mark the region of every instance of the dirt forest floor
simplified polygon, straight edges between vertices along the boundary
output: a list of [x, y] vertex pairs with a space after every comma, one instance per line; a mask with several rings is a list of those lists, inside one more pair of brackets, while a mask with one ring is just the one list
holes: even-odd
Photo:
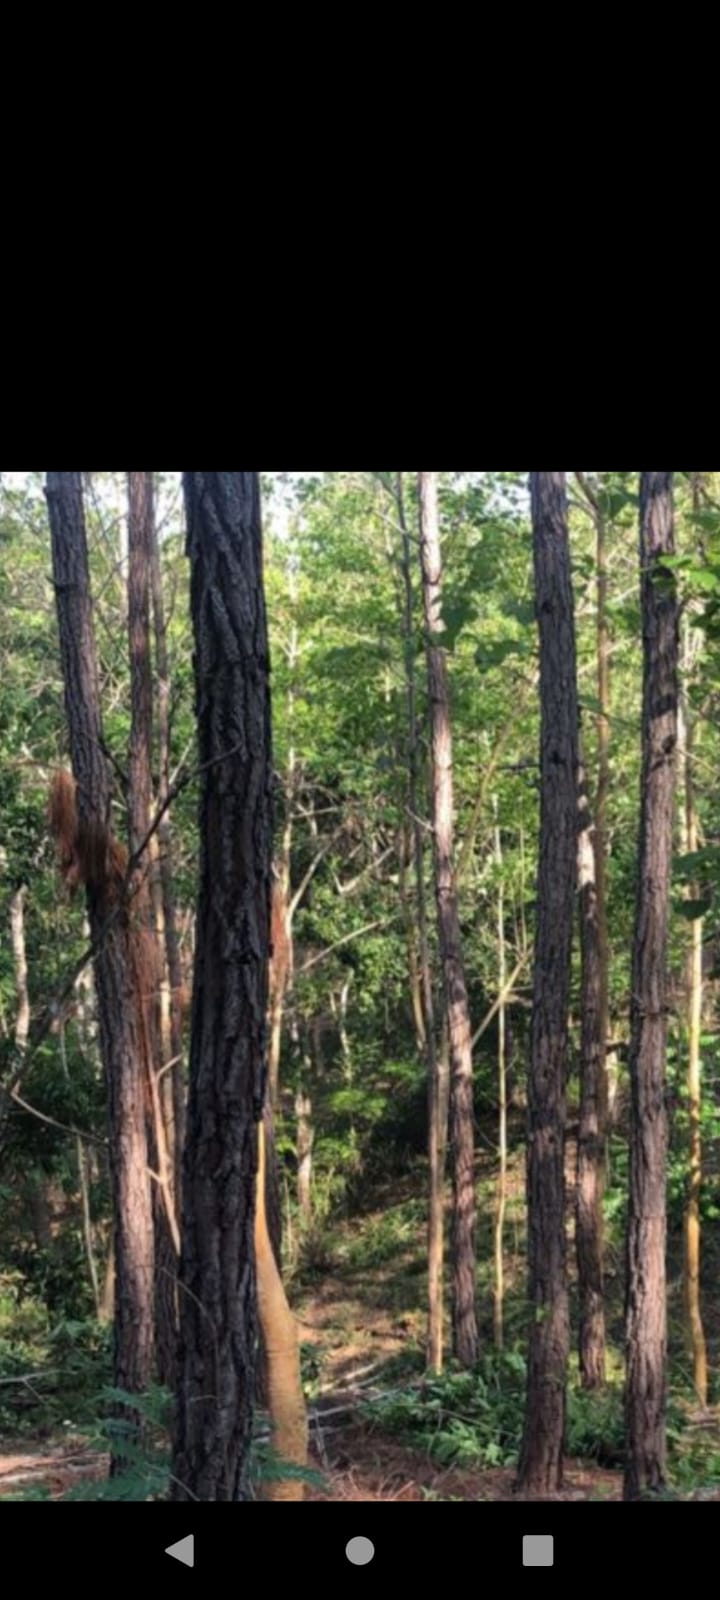
[[[357, 1426], [336, 1430], [330, 1447], [314, 1448], [312, 1464], [324, 1478], [324, 1488], [309, 1487], [306, 1497], [312, 1501], [432, 1501], [445, 1500], [482, 1501], [512, 1499], [512, 1474], [509, 1470], [463, 1471], [455, 1469], [437, 1470], [424, 1454]], [[80, 1440], [41, 1452], [28, 1449], [0, 1455], [0, 1497], [43, 1485], [52, 1499], [60, 1498], [80, 1480], [104, 1479], [107, 1472], [107, 1457], [84, 1449]], [[599, 1471], [575, 1461], [567, 1466], [565, 1490], [555, 1498], [565, 1500], [618, 1499], [622, 1482], [619, 1474]]]
[[[391, 1435], [363, 1416], [365, 1404], [420, 1381], [426, 1318], [423, 1311], [424, 1222], [409, 1185], [404, 1201], [343, 1224], [328, 1254], [292, 1281], [292, 1301], [298, 1324], [309, 1397], [312, 1466], [319, 1478], [307, 1489], [307, 1498], [316, 1501], [491, 1501], [513, 1499], [513, 1470], [508, 1467], [476, 1468], [438, 1465], [425, 1450]], [[48, 1435], [0, 1441], [0, 1497], [24, 1495], [40, 1489], [58, 1499], [77, 1485], [107, 1476], [107, 1456], [93, 1449], [79, 1429], [68, 1429], [62, 1441]], [[557, 1500], [613, 1500], [621, 1498], [622, 1473], [586, 1460], [567, 1460], [564, 1487]], [[507, 1274], [511, 1288], [524, 1271], [523, 1241], [510, 1227]], [[720, 1499], [720, 1488], [699, 1490], [692, 1498]], [[720, 1438], [720, 1415], [705, 1419]]]

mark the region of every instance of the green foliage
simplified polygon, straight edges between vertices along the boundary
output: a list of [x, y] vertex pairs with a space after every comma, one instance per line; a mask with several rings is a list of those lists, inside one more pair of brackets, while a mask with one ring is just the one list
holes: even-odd
[[[277, 850], [289, 821], [292, 890], [307, 879], [295, 915], [295, 981], [284, 1028], [277, 1140], [286, 1243], [298, 1281], [340, 1272], [375, 1285], [398, 1264], [386, 1293], [389, 1310], [423, 1303], [427, 1106], [424, 1060], [415, 1035], [407, 972], [417, 921], [406, 828], [408, 739], [406, 665], [413, 663], [419, 735], [418, 800], [421, 819], [428, 819], [428, 709], [414, 473], [401, 475], [411, 554], [412, 628], [404, 640], [401, 518], [395, 473], [323, 473], [293, 484], [267, 475], [265, 570], [272, 657]], [[460, 896], [461, 927], [473, 1024], [480, 1022], [498, 993], [497, 903], [503, 888], [508, 971], [534, 941], [538, 789], [537, 644], [526, 476], [520, 472], [440, 475], [445, 649], [451, 702], [457, 838], [464, 851]], [[18, 1435], [72, 1425], [92, 1428], [111, 1368], [109, 1333], [92, 1320], [74, 1139], [58, 1123], [88, 1131], [91, 1219], [101, 1259], [109, 1231], [105, 1088], [96, 1038], [71, 1014], [62, 1035], [50, 1033], [27, 1069], [22, 1092], [41, 1117], [0, 1104], [4, 1140], [0, 1176], [0, 1377], [0, 1429]], [[694, 774], [702, 845], [675, 857], [670, 942], [669, 1157], [671, 1346], [675, 1360], [686, 1338], [679, 1307], [682, 1213], [687, 1199], [689, 1131], [683, 987], [690, 924], [702, 915], [707, 977], [702, 1047], [703, 1279], [712, 1369], [720, 1356], [712, 1232], [720, 1211], [720, 1053], [712, 1004], [720, 944], [720, 811], [716, 778], [720, 753], [720, 513], [713, 474], [698, 502], [681, 474], [676, 478], [677, 552], [660, 581], [676, 584], [697, 652], [682, 679], [696, 727]], [[71, 903], [60, 894], [45, 815], [48, 772], [67, 755], [46, 516], [39, 475], [29, 475], [23, 488], [0, 488], [0, 928], [5, 932], [13, 889], [27, 883], [25, 926], [33, 1022], [84, 946], [81, 896]], [[636, 474], [585, 474], [606, 522], [611, 673], [607, 870], [612, 1032], [626, 1039], [637, 864], [641, 667]], [[457, 1373], [389, 1399], [389, 1425], [431, 1442], [435, 1459], [492, 1465], [512, 1460], [519, 1438], [524, 1382], [512, 1354], [467, 1376]], [[113, 817], [120, 835], [128, 829], [123, 785], [131, 711], [120, 525], [123, 475], [95, 474], [86, 501], [107, 744], [116, 774]], [[175, 475], [164, 475], [162, 565], [170, 653], [172, 766], [192, 764], [195, 735], [187, 573]], [[590, 796], [597, 783], [596, 532], [581, 487], [568, 476], [582, 730]], [[479, 1304], [489, 1326], [498, 1031], [493, 1023], [475, 1053], [475, 1110], [484, 1163], [479, 1212]], [[623, 1242], [627, 1207], [627, 1061], [620, 1064], [621, 1122], [612, 1139], [604, 1199], [612, 1338], [622, 1342]], [[597, 1396], [569, 1393], [568, 1440], [572, 1453], [610, 1462], [622, 1446], [618, 1389]], [[524, 1143], [523, 1085], [529, 1034], [531, 963], [520, 975], [505, 1015], [516, 1112], [510, 1128], [510, 1157], [519, 1171]], [[172, 806], [175, 889], [187, 945], [196, 884], [197, 788], [190, 784]], [[102, 1490], [110, 1497], [142, 1498], [166, 1491], [168, 1463], [161, 1418], [145, 1419], [158, 1449], [131, 1461], [126, 1482]], [[508, 1337], [525, 1337], [522, 1182], [508, 1209], [507, 1245], [515, 1272], [505, 1307]], [[301, 1088], [312, 1100], [312, 1221], [298, 1216], [295, 1094]], [[0, 936], [0, 1084], [13, 1069], [16, 992], [11, 944]], [[717, 1472], [709, 1443], [689, 1436], [681, 1417], [670, 1446], [677, 1483]], [[576, 1111], [580, 965], [576, 943], [573, 971], [571, 1121]], [[423, 829], [432, 968], [439, 1002], [430, 833]], [[307, 1347], [302, 1358], [308, 1392], [319, 1382], [318, 1357]], [[47, 1200], [47, 1228], [37, 1225], [37, 1196]], [[495, 822], [500, 830], [502, 866], [496, 861]], [[288, 516], [275, 516], [279, 486]]]
[[568, 1455], [596, 1461], [599, 1465], [615, 1467], [623, 1465], [625, 1443], [622, 1386], [609, 1384], [605, 1389], [590, 1391], [572, 1387], [568, 1391], [566, 1446]]
[[363, 1409], [369, 1421], [426, 1450], [432, 1459], [442, 1466], [478, 1467], [509, 1466], [516, 1462], [522, 1431], [525, 1390], [525, 1362], [518, 1352], [484, 1356], [476, 1370], [468, 1372], [453, 1369], [404, 1390], [399, 1390]]

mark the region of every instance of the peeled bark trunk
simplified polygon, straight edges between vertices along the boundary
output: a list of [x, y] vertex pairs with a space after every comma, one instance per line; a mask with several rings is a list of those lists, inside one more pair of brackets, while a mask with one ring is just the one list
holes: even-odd
[[183, 1197], [182, 1254], [180, 1276], [181, 1330], [173, 1498], [237, 1501], [249, 1499], [247, 1472], [255, 1385], [257, 1332], [254, 1246], [257, 1131], [265, 1096], [272, 839], [269, 661], [263, 581], [259, 478], [257, 473], [188, 473], [184, 475], [190, 561], [199, 756], [201, 767], [200, 862]]
[[[299, 1345], [295, 1320], [289, 1308], [267, 1225], [265, 1202], [265, 1127], [261, 1121], [259, 1132], [259, 1156], [255, 1224], [255, 1246], [258, 1313], [266, 1370], [268, 1409], [270, 1413], [272, 1446], [278, 1461], [302, 1468], [307, 1466], [308, 1423], [301, 1377]], [[304, 1499], [304, 1482], [296, 1478], [271, 1480], [267, 1498], [273, 1501], [296, 1501]]]
[[282, 851], [276, 867], [272, 889], [272, 958], [270, 966], [270, 1039], [268, 1071], [270, 1104], [275, 1112], [279, 1102], [279, 1076], [283, 1021], [288, 993], [292, 986], [293, 968], [293, 939], [290, 903], [290, 855], [292, 824], [288, 817], [284, 831]]
[[558, 1489], [562, 1484], [569, 1324], [566, 1266], [564, 1148], [565, 1136], [568, 1020], [576, 867], [578, 752], [578, 720], [574, 618], [564, 473], [531, 473], [531, 488], [536, 611], [539, 625], [541, 725], [540, 750], [541, 808], [529, 1082], [528, 1177], [528, 1300], [533, 1321], [530, 1328], [526, 1414], [519, 1468], [519, 1486], [540, 1494]]
[[[181, 996], [184, 988], [174, 888], [170, 810], [166, 808], [159, 823], [157, 835], [162, 907], [162, 917], [156, 900], [156, 928], [159, 938], [161, 927], [164, 940], [170, 1003], [170, 1052], [173, 1065], [170, 1071], [170, 1097], [172, 1101], [172, 1152], [174, 1197], [177, 1214], [181, 1207], [182, 1161], [185, 1132], [185, 1095]], [[170, 784], [169, 669], [161, 565], [154, 513], [149, 524], [151, 589], [156, 666], [159, 787], [158, 804], [164, 804]]]
[[634, 935], [629, 1066], [631, 1089], [630, 1176], [627, 1252], [626, 1344], [627, 1348], [626, 1409], [627, 1459], [624, 1486], [626, 1500], [664, 1489], [666, 1456], [666, 1170], [667, 1124], [665, 1098], [667, 1023], [666, 994], [668, 922], [671, 866], [677, 712], [678, 608], [673, 575], [662, 561], [674, 553], [672, 473], [642, 473], [640, 485], [640, 551], [643, 654], [642, 760], [637, 903]]
[[[284, 800], [285, 812], [280, 855], [273, 885], [272, 961], [270, 975], [271, 1013], [270, 1019], [269, 1084], [270, 1107], [274, 1114], [278, 1109], [280, 1092], [280, 1062], [284, 1013], [293, 979], [293, 918], [295, 903], [291, 896], [292, 843], [296, 780], [296, 760], [294, 740], [295, 694], [295, 676], [298, 658], [298, 635], [297, 624], [293, 616], [287, 652], [288, 685], [286, 699], [286, 715], [289, 738], [288, 759], [284, 785]], [[291, 562], [288, 574], [289, 602], [293, 609], [297, 604], [297, 579]]]
[[[177, 1332], [176, 1276], [179, 1239], [169, 1150], [170, 1136], [165, 1116], [159, 1071], [162, 1064], [159, 999], [166, 954], [158, 944], [151, 892], [153, 853], [146, 847], [138, 868], [138, 882], [131, 911], [136, 954], [137, 994], [145, 1052], [147, 1135], [150, 1164], [159, 1181], [153, 1191], [153, 1215], [155, 1242], [155, 1312], [157, 1372], [162, 1384], [174, 1387]], [[137, 851], [148, 835], [152, 807], [152, 752], [153, 686], [150, 647], [150, 577], [153, 519], [153, 489], [151, 473], [129, 472], [128, 477], [128, 610], [131, 704], [131, 721], [128, 794], [132, 851]]]
[[[428, 686], [430, 703], [436, 900], [445, 1003], [450, 1049], [451, 1097], [451, 1133], [453, 1189], [452, 1239], [452, 1293], [453, 1349], [458, 1360], [466, 1367], [472, 1366], [478, 1358], [478, 1336], [475, 1303], [475, 1215], [473, 1086], [471, 1034], [453, 860], [453, 806], [452, 739], [445, 655], [439, 642], [443, 629], [441, 597], [441, 560], [437, 502], [437, 473], [419, 473], [420, 520], [420, 550], [427, 645]], [[437, 1189], [438, 1180], [435, 1174], [430, 1185]]]
[[603, 1006], [604, 1002], [593, 825], [583, 764], [579, 769], [578, 872], [581, 959], [580, 1109], [577, 1157], [576, 1214], [576, 1243], [580, 1315], [579, 1338], [579, 1362], [582, 1387], [589, 1389], [601, 1387], [605, 1380], [605, 1335], [603, 1261], [603, 1197], [605, 1166], [605, 1126]]
[[116, 1258], [114, 1384], [131, 1393], [144, 1392], [152, 1380], [154, 1331], [153, 1318], [154, 1245], [147, 1151], [141, 1048], [131, 966], [130, 927], [127, 898], [107, 869], [110, 843], [110, 783], [103, 750], [96, 657], [80, 473], [48, 473], [46, 489], [52, 540], [53, 569], [70, 751], [77, 792], [77, 829], [89, 871], [85, 877], [91, 935], [98, 952], [94, 965], [102, 1057], [108, 1085], [108, 1116]]

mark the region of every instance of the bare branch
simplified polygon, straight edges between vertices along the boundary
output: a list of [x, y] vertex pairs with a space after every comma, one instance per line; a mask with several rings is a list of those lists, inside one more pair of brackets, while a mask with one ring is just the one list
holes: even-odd
[[295, 976], [297, 977], [308, 971], [318, 963], [326, 958], [335, 950], [366, 933], [386, 926], [398, 920], [402, 913], [398, 912], [387, 918], [377, 920], [364, 925], [360, 928], [344, 936], [313, 956], [296, 970]]
[[494, 1002], [473, 1036], [471, 1042], [473, 1050], [479, 1040], [487, 1029], [497, 1013], [501, 1005], [511, 996], [511, 992], [518, 977], [530, 960], [532, 951], [528, 950], [520, 959], [513, 970], [507, 982], [498, 994]]

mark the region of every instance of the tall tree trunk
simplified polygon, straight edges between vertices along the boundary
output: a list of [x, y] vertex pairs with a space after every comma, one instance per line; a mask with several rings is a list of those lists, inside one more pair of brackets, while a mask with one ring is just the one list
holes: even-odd
[[270, 1104], [277, 1111], [280, 1089], [280, 1061], [283, 1023], [287, 998], [292, 988], [293, 968], [293, 946], [292, 917], [290, 907], [290, 879], [292, 822], [288, 816], [283, 833], [281, 855], [275, 867], [272, 889], [272, 955], [269, 978], [270, 988], [270, 1039], [268, 1068]]
[[249, 1499], [247, 1472], [255, 1382], [256, 1308], [254, 1245], [257, 1130], [265, 1099], [268, 972], [270, 944], [272, 828], [269, 661], [263, 580], [259, 476], [255, 473], [185, 473], [184, 477], [190, 562], [199, 755], [201, 765], [200, 866], [183, 1195], [180, 1368], [174, 1460], [174, 1498], [233, 1501]]
[[662, 563], [674, 553], [672, 473], [642, 473], [640, 484], [640, 552], [643, 652], [642, 759], [637, 903], [634, 937], [629, 1065], [631, 1088], [630, 1175], [627, 1251], [626, 1326], [626, 1424], [627, 1454], [624, 1497], [631, 1500], [664, 1488], [666, 1455], [666, 1166], [667, 1126], [665, 1096], [667, 1022], [666, 979], [677, 713], [678, 608], [673, 575]]
[[[97, 1263], [96, 1243], [90, 1203], [92, 1167], [82, 1138], [78, 1135], [76, 1139], [76, 1156], [82, 1207], [83, 1232], [89, 1280], [95, 1304], [96, 1317], [101, 1321], [103, 1313], [102, 1300]], [[93, 1012], [94, 1004], [94, 989], [92, 969], [88, 966], [78, 977], [75, 987], [77, 996], [77, 1026], [83, 1054], [97, 1066], [97, 1027]], [[90, 933], [89, 926], [85, 917], [83, 929], [83, 938], [87, 943]], [[63, 1028], [61, 1023], [60, 1037], [64, 1052]], [[63, 1060], [67, 1077], [67, 1064], [64, 1053]]]
[[116, 1258], [114, 1384], [133, 1394], [146, 1390], [152, 1378], [154, 1334], [153, 1315], [154, 1244], [147, 1150], [141, 1047], [131, 961], [129, 912], [124, 880], [114, 861], [110, 825], [110, 781], [103, 753], [96, 656], [80, 473], [48, 473], [46, 489], [52, 538], [53, 569], [70, 751], [76, 787], [73, 849], [80, 859], [93, 942], [97, 950], [94, 966], [102, 1055], [108, 1087], [108, 1115]]
[[600, 989], [600, 1076], [598, 1084], [598, 1109], [601, 1135], [604, 1145], [604, 1159], [607, 1163], [608, 1100], [610, 1076], [616, 1093], [618, 1068], [616, 1050], [608, 1054], [608, 1041], [610, 1037], [610, 1014], [609, 969], [610, 955], [607, 910], [607, 813], [610, 783], [610, 640], [607, 607], [608, 581], [606, 527], [602, 505], [598, 500], [596, 518], [597, 613], [597, 682], [599, 710], [597, 720], [598, 760], [598, 779], [595, 810], [595, 891]]
[[[684, 1299], [695, 1392], [700, 1406], [706, 1409], [708, 1397], [707, 1349], [702, 1319], [700, 1293], [700, 1200], [702, 1184], [701, 1093], [701, 1032], [703, 989], [703, 919], [697, 915], [690, 923], [686, 965], [687, 1043], [687, 1085], [689, 1124], [689, 1180], [684, 1219]], [[698, 848], [698, 820], [695, 793], [693, 762], [697, 741], [686, 686], [694, 663], [690, 629], [686, 617], [683, 632], [683, 676], [678, 711], [678, 739], [681, 781], [680, 785], [681, 841], [683, 854], [694, 854]], [[688, 897], [691, 902], [695, 895], [688, 889]]]
[[[165, 953], [158, 946], [151, 894], [152, 854], [146, 849], [138, 868], [138, 882], [131, 910], [142, 1035], [145, 1046], [147, 1136], [150, 1165], [159, 1178], [152, 1195], [155, 1242], [155, 1321], [157, 1370], [161, 1383], [174, 1386], [177, 1325], [175, 1282], [177, 1263], [178, 1228], [159, 1073], [161, 1058], [158, 1000]], [[131, 718], [128, 795], [132, 852], [139, 850], [148, 835], [152, 805], [152, 748], [153, 692], [150, 646], [150, 577], [153, 513], [152, 473], [128, 472], [128, 615], [131, 701]]]
[[44, 1172], [36, 1169], [29, 1172], [23, 1183], [24, 1193], [29, 1213], [33, 1237], [37, 1248], [42, 1251], [50, 1250], [52, 1243], [52, 1221], [48, 1191], [48, 1181]]
[[12, 946], [17, 1006], [14, 1035], [16, 1049], [21, 1055], [26, 1051], [30, 1022], [30, 1011], [25, 933], [24, 909], [27, 892], [27, 886], [23, 884], [18, 886], [11, 896], [10, 909], [11, 942]]
[[[83, 1141], [80, 1135], [75, 1135], [75, 1145], [81, 1203], [82, 1228], [88, 1274], [96, 1318], [100, 1318], [101, 1301], [95, 1254], [87, 1166]], [[68, 1064], [64, 1021], [61, 1017], [59, 1025], [59, 1043], [63, 1074], [66, 1084], [70, 1084], [70, 1073]]]
[[100, 1300], [99, 1317], [102, 1322], [109, 1323], [113, 1317], [116, 1278], [115, 1261], [115, 1243], [114, 1236], [111, 1232], [108, 1245], [103, 1283]]
[[575, 477], [586, 499], [596, 535], [597, 605], [596, 638], [597, 686], [598, 709], [596, 723], [598, 754], [598, 778], [595, 805], [594, 845], [595, 865], [595, 898], [600, 991], [600, 1055], [602, 1072], [598, 1082], [598, 1114], [603, 1140], [607, 1141], [609, 1080], [612, 1076], [613, 1098], [617, 1087], [617, 1053], [607, 1048], [610, 1037], [609, 1002], [609, 943], [607, 913], [607, 812], [610, 784], [610, 637], [607, 606], [608, 586], [607, 529], [602, 497], [582, 473], [576, 473]]
[[[291, 868], [296, 779], [296, 757], [294, 737], [295, 696], [296, 690], [295, 679], [298, 657], [298, 634], [296, 617], [292, 615], [287, 652], [288, 683], [286, 698], [286, 712], [289, 740], [288, 758], [284, 784], [284, 818], [280, 856], [276, 866], [273, 888], [273, 925], [272, 932], [273, 956], [270, 975], [271, 999], [269, 1063], [268, 1067], [270, 1104], [273, 1114], [278, 1110], [280, 1087], [280, 1062], [283, 1021], [288, 991], [292, 989], [293, 971], [293, 938], [292, 925], [295, 906], [291, 899]], [[289, 601], [292, 609], [297, 605], [297, 576], [291, 559], [288, 572]]]
[[398, 866], [399, 888], [405, 926], [411, 1013], [417, 1052], [422, 1061], [427, 1061], [427, 1042], [422, 992], [421, 970], [418, 949], [416, 898], [408, 887], [408, 864], [411, 854], [410, 828], [405, 826], [398, 830]]
[[529, 1341], [526, 1415], [519, 1467], [519, 1486], [542, 1493], [556, 1490], [562, 1483], [569, 1325], [566, 1267], [564, 1155], [566, 1100], [568, 1015], [576, 867], [578, 723], [574, 618], [564, 473], [532, 473], [530, 480], [532, 509], [536, 612], [539, 625], [541, 725], [540, 748], [541, 808], [529, 1083], [528, 1210], [528, 1300], [532, 1317]]
[[297, 1201], [301, 1220], [304, 1226], [308, 1227], [312, 1219], [312, 1155], [314, 1140], [314, 1131], [312, 1119], [312, 1101], [305, 1088], [299, 1087], [295, 1100], [295, 1110], [297, 1121]]
[[[182, 1156], [185, 1132], [185, 1091], [183, 1065], [182, 998], [184, 988], [174, 887], [170, 809], [166, 805], [157, 830], [158, 852], [162, 900], [162, 919], [156, 909], [156, 929], [163, 932], [170, 993], [170, 1027], [172, 1123], [173, 1135], [173, 1179], [176, 1211], [180, 1212], [182, 1183]], [[158, 764], [159, 773], [158, 804], [165, 805], [170, 786], [170, 735], [169, 712], [170, 682], [161, 566], [153, 499], [149, 517], [150, 567], [157, 687]]]
[[436, 473], [419, 473], [420, 525], [420, 554], [422, 571], [431, 731], [435, 878], [439, 939], [450, 1051], [452, 1172], [453, 1178], [452, 1283], [453, 1349], [462, 1366], [473, 1366], [479, 1353], [475, 1301], [475, 1241], [474, 1117], [471, 1034], [453, 860], [453, 800], [452, 739], [445, 655], [440, 643], [443, 627], [441, 595], [441, 564]]
[[579, 1331], [579, 1362], [582, 1387], [592, 1390], [605, 1384], [605, 1330], [603, 1272], [603, 1194], [605, 1170], [603, 995], [601, 946], [598, 915], [594, 830], [588, 795], [586, 774], [581, 756], [578, 791], [578, 878], [581, 954], [581, 1010], [580, 1105], [577, 1159], [576, 1207], [576, 1244], [580, 1314]]
[[444, 1352], [443, 1282], [444, 1276], [444, 1191], [447, 1115], [447, 1095], [444, 1104], [444, 1122], [437, 1040], [425, 886], [423, 822], [420, 813], [419, 749], [416, 672], [416, 638], [414, 622], [413, 566], [410, 535], [405, 512], [402, 472], [396, 477], [396, 502], [402, 537], [402, 622], [407, 710], [407, 811], [412, 837], [417, 935], [416, 952], [413, 923], [411, 936], [418, 980], [419, 1016], [415, 1025], [423, 1046], [427, 1072], [429, 1189], [428, 1220], [428, 1311], [427, 1366], [430, 1371], [442, 1372]]
[[[259, 1129], [259, 1157], [256, 1202], [255, 1228], [258, 1316], [262, 1338], [267, 1380], [268, 1407], [270, 1411], [273, 1449], [279, 1461], [302, 1468], [307, 1465], [308, 1423], [301, 1378], [300, 1357], [296, 1323], [289, 1308], [268, 1228], [265, 1203], [266, 1188], [265, 1169], [265, 1124], [261, 1121]], [[304, 1482], [297, 1478], [272, 1480], [268, 1498], [274, 1501], [295, 1501], [304, 1499]]]
[[498, 1014], [498, 1136], [499, 1166], [497, 1182], [495, 1223], [494, 1232], [495, 1262], [494, 1333], [495, 1347], [502, 1351], [504, 1340], [503, 1320], [504, 1304], [504, 1260], [503, 1241], [506, 1204], [507, 1144], [506, 1022], [504, 993], [506, 982], [506, 965], [504, 909], [503, 863], [501, 833], [497, 820], [497, 807], [495, 803], [495, 858], [498, 871], [497, 928], [498, 952], [498, 992], [500, 999]]

